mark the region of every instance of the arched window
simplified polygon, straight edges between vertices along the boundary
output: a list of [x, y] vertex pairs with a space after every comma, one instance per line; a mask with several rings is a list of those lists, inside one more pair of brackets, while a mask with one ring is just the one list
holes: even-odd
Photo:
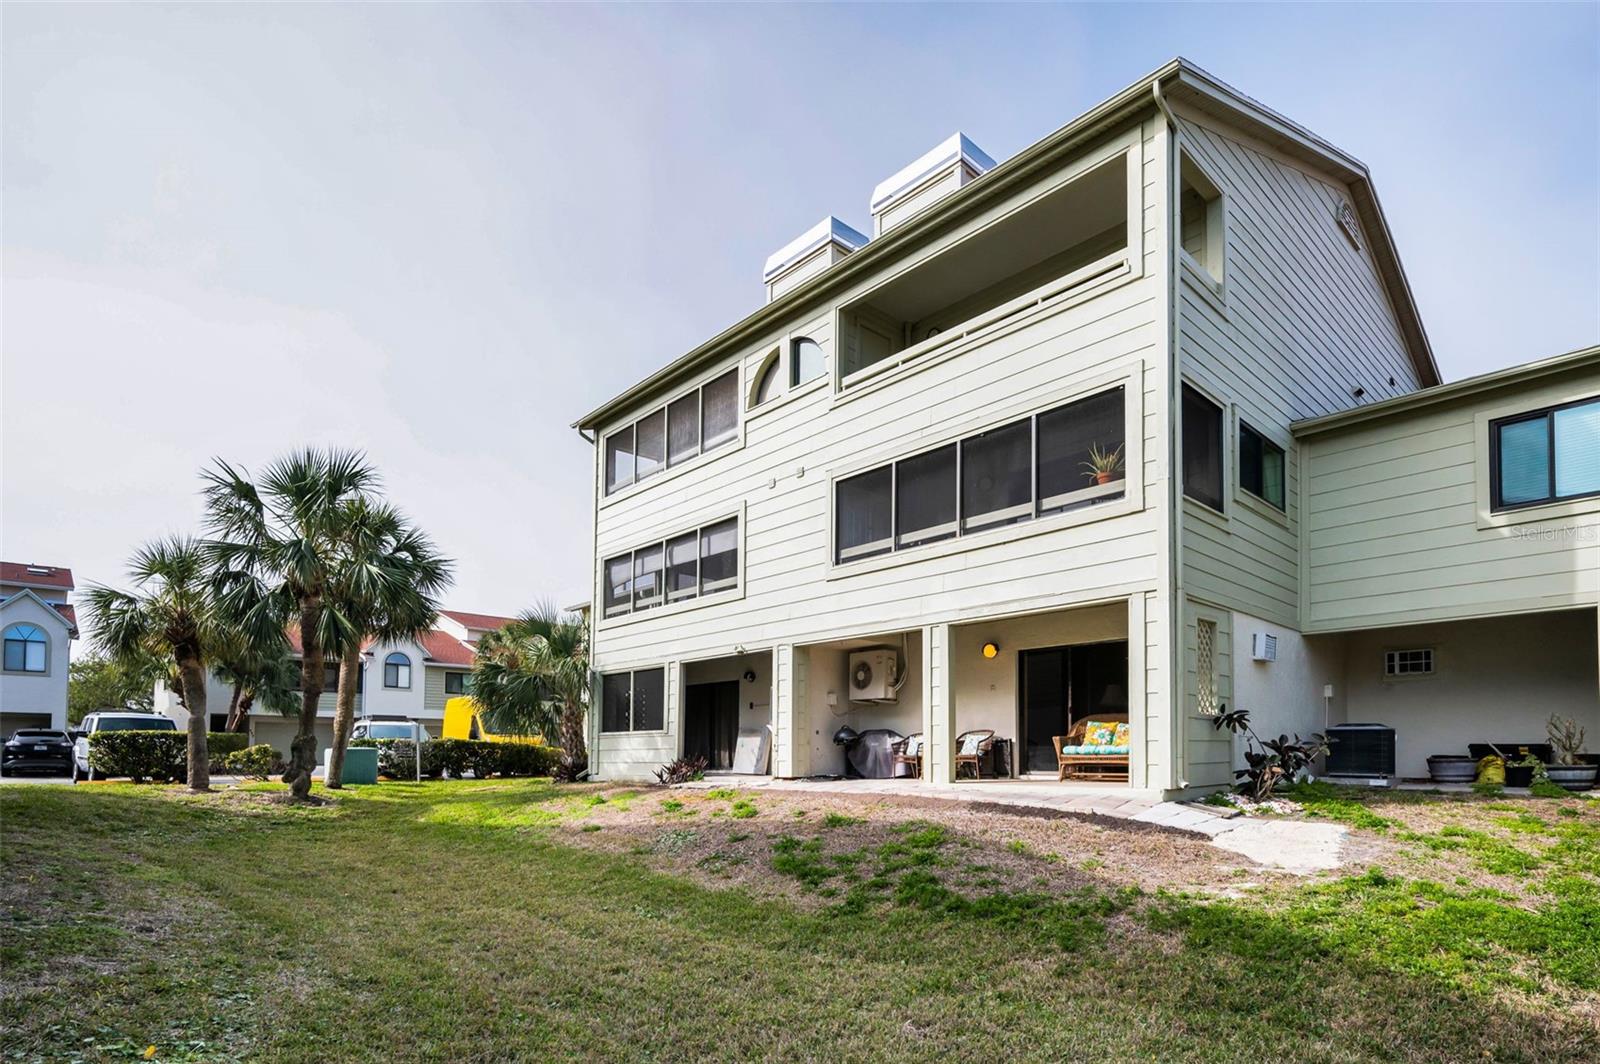
[[405, 653], [396, 652], [388, 655], [385, 660], [384, 669], [384, 688], [410, 689], [411, 685], [411, 663], [409, 658]]
[[824, 357], [820, 345], [811, 339], [802, 337], [793, 340], [791, 344], [790, 369], [790, 387], [797, 387], [821, 376], [824, 371]]
[[749, 406], [753, 408], [767, 402], [779, 393], [780, 385], [780, 352], [775, 350], [768, 354], [756, 375], [749, 402]]
[[45, 673], [47, 666], [48, 637], [42, 629], [35, 625], [24, 623], [18, 623], [6, 628], [4, 635], [3, 666], [7, 672], [22, 672]]

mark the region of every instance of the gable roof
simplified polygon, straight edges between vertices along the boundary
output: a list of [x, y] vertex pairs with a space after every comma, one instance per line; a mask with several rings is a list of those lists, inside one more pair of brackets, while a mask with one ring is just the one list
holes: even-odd
[[75, 587], [71, 569], [34, 563], [20, 563], [0, 561], [0, 583], [71, 590]]
[[76, 622], [75, 611], [70, 605], [47, 602], [31, 589], [25, 588], [0, 599], [0, 611], [25, 598], [33, 601], [64, 625], [71, 636], [75, 637], [79, 634]]
[[1350, 185], [1354, 208], [1404, 336], [1410, 357], [1423, 387], [1437, 385], [1441, 379], [1419, 313], [1365, 165], [1303, 127], [1236, 90], [1180, 56], [1097, 105], [837, 263], [764, 306], [580, 418], [572, 427], [591, 431], [620, 412], [671, 388], [675, 383], [767, 333], [918, 248], [924, 242], [1042, 176], [1042, 172], [1099, 137], [1158, 107], [1158, 99], [1179, 100], [1196, 109], [1219, 117], [1290, 156], [1315, 165]]
[[516, 618], [503, 616], [452, 610], [440, 610], [441, 615], [448, 617], [468, 628], [498, 630]]
[[427, 631], [419, 641], [428, 658], [429, 662], [446, 665], [472, 666], [475, 654], [470, 646], [445, 632], [436, 629]]

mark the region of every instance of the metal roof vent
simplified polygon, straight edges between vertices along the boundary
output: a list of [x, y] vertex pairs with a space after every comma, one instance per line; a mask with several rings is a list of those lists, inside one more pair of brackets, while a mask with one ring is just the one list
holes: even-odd
[[997, 163], [963, 134], [958, 132], [875, 187], [870, 204], [874, 222], [874, 235], [880, 235], [993, 168]]
[[852, 252], [858, 250], [869, 242], [869, 238], [835, 217], [828, 216], [769, 257], [764, 268], [763, 279], [767, 286], [769, 303], [820, 273]]

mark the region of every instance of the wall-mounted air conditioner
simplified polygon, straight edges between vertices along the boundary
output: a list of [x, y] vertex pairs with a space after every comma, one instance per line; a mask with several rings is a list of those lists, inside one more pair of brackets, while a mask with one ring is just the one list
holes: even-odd
[[854, 652], [849, 656], [849, 699], [853, 702], [897, 702], [898, 656], [895, 648], [876, 648]]
[[1252, 660], [1266, 662], [1277, 661], [1277, 637], [1273, 634], [1258, 632], [1252, 634], [1251, 643]]

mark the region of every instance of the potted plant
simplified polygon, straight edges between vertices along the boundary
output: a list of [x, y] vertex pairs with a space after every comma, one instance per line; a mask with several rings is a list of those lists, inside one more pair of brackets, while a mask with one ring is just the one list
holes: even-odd
[[1114, 450], [1108, 452], [1102, 449], [1096, 444], [1092, 444], [1089, 450], [1089, 459], [1081, 464], [1089, 471], [1085, 475], [1099, 485], [1107, 484], [1122, 470], [1124, 462], [1122, 445], [1118, 445]]
[[1582, 791], [1594, 786], [1598, 766], [1587, 762], [1581, 757], [1586, 737], [1585, 729], [1569, 718], [1552, 715], [1547, 722], [1547, 734], [1552, 748], [1553, 762], [1545, 768], [1550, 781], [1571, 791]]
[[1505, 785], [1509, 787], [1528, 788], [1536, 779], [1542, 779], [1545, 769], [1544, 763], [1534, 755], [1526, 753], [1517, 759], [1505, 759]]

